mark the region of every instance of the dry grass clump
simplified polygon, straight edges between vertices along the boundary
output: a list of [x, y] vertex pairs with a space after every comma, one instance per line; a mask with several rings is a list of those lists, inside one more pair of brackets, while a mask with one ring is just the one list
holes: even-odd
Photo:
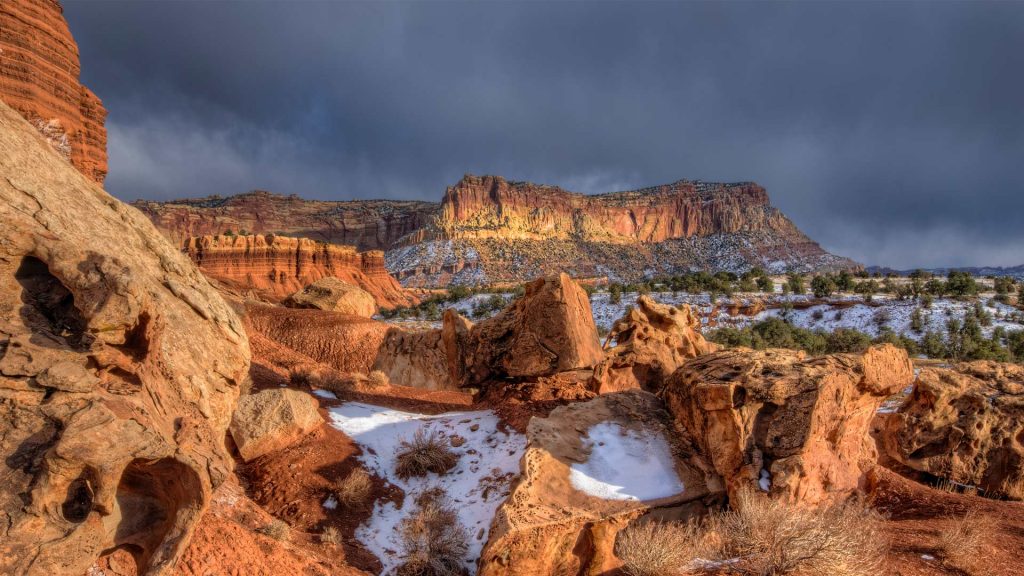
[[291, 386], [317, 388], [337, 393], [349, 392], [354, 388], [352, 379], [346, 377], [341, 373], [334, 370], [307, 365], [301, 365], [292, 369], [289, 375]]
[[290, 539], [290, 526], [282, 520], [278, 519], [275, 519], [256, 530], [259, 533], [267, 536], [279, 541], [286, 541]]
[[695, 523], [684, 524], [649, 521], [634, 524], [621, 531], [617, 536], [614, 547], [615, 554], [623, 563], [623, 570], [630, 576], [671, 576], [688, 573], [688, 568], [696, 558], [703, 558], [707, 554], [699, 528]]
[[459, 576], [465, 574], [464, 560], [468, 550], [468, 533], [458, 520], [457, 513], [445, 500], [443, 496], [431, 491], [417, 499], [418, 508], [413, 515], [402, 522], [400, 529], [404, 548], [403, 562], [396, 571], [397, 576]]
[[983, 565], [989, 560], [984, 553], [984, 549], [995, 529], [994, 522], [988, 517], [971, 511], [959, 518], [951, 518], [946, 527], [940, 531], [937, 547], [937, 553], [947, 566], [960, 570], [968, 574], [980, 574]]
[[414, 476], [424, 476], [431, 472], [438, 474], [444, 474], [454, 467], [460, 457], [448, 447], [448, 443], [435, 431], [427, 432], [421, 428], [416, 431], [412, 440], [401, 440], [396, 459], [396, 474], [404, 480]]
[[339, 482], [335, 494], [336, 499], [344, 505], [350, 507], [359, 505], [368, 501], [373, 491], [373, 484], [370, 476], [363, 468], [355, 468], [345, 479]]
[[319, 536], [320, 543], [336, 546], [342, 544], [342, 537], [340, 531], [336, 528], [332, 526], [328, 526], [323, 529]]
[[374, 370], [369, 373], [367, 377], [366, 384], [367, 388], [372, 389], [377, 389], [389, 385], [389, 377], [382, 370]]
[[887, 545], [881, 533], [878, 514], [859, 503], [838, 504], [819, 508], [787, 504], [749, 490], [738, 493], [732, 510], [711, 518], [708, 528], [721, 538], [719, 558], [741, 558], [729, 568], [738, 573], [751, 576], [767, 576], [800, 572], [838, 576], [873, 575], [879, 573]]
[[734, 500], [732, 510], [710, 515], [700, 524], [685, 525], [650, 522], [628, 528], [617, 536], [615, 551], [629, 576], [662, 576], [700, 573], [706, 569], [727, 566], [729, 573], [747, 576], [776, 576], [786, 574], [827, 574], [831, 576], [869, 576], [880, 573], [887, 545], [880, 531], [878, 514], [859, 504], [845, 504], [819, 508], [787, 504], [750, 491], [743, 491]]

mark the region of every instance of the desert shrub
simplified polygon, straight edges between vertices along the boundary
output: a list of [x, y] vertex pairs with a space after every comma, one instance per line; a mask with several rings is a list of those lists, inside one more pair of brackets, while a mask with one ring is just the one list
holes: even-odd
[[275, 519], [256, 530], [259, 533], [279, 541], [286, 541], [290, 539], [290, 526], [282, 520], [279, 519]]
[[396, 459], [396, 472], [400, 478], [406, 479], [415, 476], [424, 476], [431, 472], [438, 474], [444, 474], [454, 467], [460, 457], [450, 449], [448, 443], [435, 431], [427, 432], [422, 428], [417, 430], [411, 440], [401, 440]]
[[794, 294], [804, 294], [806, 291], [805, 279], [803, 275], [795, 272], [787, 273], [787, 279], [786, 284], [791, 292]]
[[340, 531], [336, 528], [332, 526], [328, 526], [322, 530], [319, 536], [320, 543], [336, 546], [342, 544], [342, 537]]
[[740, 492], [733, 503], [733, 510], [709, 518], [706, 528], [719, 536], [720, 542], [717, 558], [741, 558], [729, 568], [746, 576], [765, 576], [797, 573], [851, 576], [879, 574], [886, 546], [880, 531], [878, 515], [860, 504], [839, 504], [817, 509], [788, 504], [748, 490]]
[[811, 289], [815, 297], [820, 298], [830, 297], [836, 290], [837, 288], [836, 284], [832, 278], [826, 275], [820, 275], [814, 277], [811, 282]]
[[370, 476], [363, 468], [355, 468], [346, 478], [338, 483], [335, 493], [336, 499], [342, 504], [350, 507], [359, 505], [369, 500], [373, 490], [373, 484]]
[[623, 562], [623, 570], [630, 576], [664, 576], [686, 574], [696, 558], [701, 558], [708, 554], [703, 544], [704, 539], [697, 524], [693, 523], [686, 524], [649, 521], [634, 524], [624, 529], [617, 535], [614, 547], [615, 555]]
[[913, 332], [919, 333], [923, 332], [924, 328], [924, 318], [923, 313], [921, 308], [915, 308], [911, 315], [910, 323], [910, 327]]
[[816, 309], [812, 314], [812, 319], [816, 321], [820, 321], [824, 319], [824, 310], [820, 309]]
[[980, 515], [972, 511], [959, 518], [951, 518], [945, 527], [940, 532], [937, 544], [937, 552], [944, 564], [970, 574], [980, 574], [981, 567], [989, 561], [983, 553], [983, 548], [991, 537], [994, 527], [992, 520], [988, 517]]
[[400, 528], [404, 551], [402, 563], [395, 573], [399, 576], [457, 576], [465, 573], [464, 559], [468, 551], [468, 532], [459, 522], [456, 511], [444, 500], [443, 496], [433, 492], [429, 492], [417, 499], [417, 508], [411, 516], [403, 521]]
[[389, 379], [386, 373], [380, 370], [374, 370], [368, 374], [366, 384], [369, 389], [376, 389], [389, 385]]

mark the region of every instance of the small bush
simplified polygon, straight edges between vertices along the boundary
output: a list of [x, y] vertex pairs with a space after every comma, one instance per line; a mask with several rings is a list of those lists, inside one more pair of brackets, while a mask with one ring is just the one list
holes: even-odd
[[367, 378], [367, 387], [371, 389], [376, 389], [384, 387], [389, 384], [389, 378], [382, 370], [375, 370], [370, 372]]
[[455, 510], [444, 500], [443, 496], [432, 491], [417, 499], [418, 509], [408, 518], [403, 521], [400, 528], [404, 549], [403, 562], [396, 571], [398, 576], [457, 576], [465, 574], [464, 559], [468, 551], [468, 533], [459, 522]]
[[342, 537], [340, 531], [336, 528], [332, 526], [325, 527], [319, 536], [320, 543], [336, 546], [342, 544]]
[[946, 527], [940, 531], [937, 547], [938, 554], [946, 565], [970, 574], [982, 574], [983, 566], [990, 560], [985, 556], [983, 549], [993, 533], [994, 525], [990, 518], [978, 514], [972, 511], [959, 518], [952, 518]]
[[256, 530], [259, 533], [279, 541], [286, 541], [290, 539], [290, 526], [282, 520], [278, 519], [274, 519], [274, 520]]
[[356, 468], [343, 480], [339, 482], [335, 495], [336, 499], [344, 505], [350, 507], [359, 505], [369, 500], [373, 490], [373, 483], [369, 474], [363, 468]]
[[416, 431], [412, 440], [402, 440], [396, 458], [396, 472], [400, 478], [406, 479], [415, 476], [424, 476], [431, 472], [438, 474], [444, 474], [454, 467], [460, 456], [449, 449], [447, 443], [434, 431], [428, 433], [422, 428]]
[[696, 524], [665, 523], [652, 521], [633, 524], [620, 532], [616, 538], [614, 549], [615, 555], [623, 562], [623, 570], [630, 576], [662, 576], [686, 574], [694, 559], [703, 557], [706, 553], [699, 543], [704, 539], [700, 535]]

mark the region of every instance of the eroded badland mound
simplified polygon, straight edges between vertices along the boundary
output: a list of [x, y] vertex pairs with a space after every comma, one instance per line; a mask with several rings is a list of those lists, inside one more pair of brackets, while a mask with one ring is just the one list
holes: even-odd
[[160, 203], [141, 201], [135, 203], [169, 238], [180, 241], [193, 235], [222, 233], [227, 230], [287, 234], [356, 245], [360, 249], [384, 249], [387, 269], [406, 286], [436, 286], [451, 283], [475, 284], [526, 280], [564, 272], [576, 277], [610, 276], [623, 279], [700, 269], [744, 270], [757, 265], [777, 273], [788, 270], [830, 270], [856, 267], [855, 262], [829, 254], [799, 230], [785, 215], [771, 205], [765, 189], [753, 183], [724, 184], [686, 181], [646, 189], [589, 196], [566, 191], [558, 187], [510, 181], [499, 176], [467, 176], [447, 190], [440, 204], [376, 201], [330, 202], [308, 201], [261, 192], [226, 198], [211, 198]]
[[102, 185], [107, 173], [106, 131], [104, 124], [107, 112], [95, 94], [79, 83], [80, 66], [78, 48], [63, 17], [63, 9], [56, 0], [4, 0], [0, 5], [0, 99], [16, 110], [43, 134], [60, 156], [71, 163], [88, 178]]

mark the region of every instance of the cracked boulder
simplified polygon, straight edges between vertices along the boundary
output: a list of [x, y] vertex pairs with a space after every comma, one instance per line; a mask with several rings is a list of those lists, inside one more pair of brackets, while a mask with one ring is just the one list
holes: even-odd
[[1024, 500], [1024, 366], [983, 361], [956, 365], [954, 369], [930, 368], [922, 369], [912, 392], [895, 413], [882, 415], [882, 441], [886, 454], [909, 468], [958, 483], [977, 487], [989, 495]]
[[143, 574], [167, 574], [184, 548], [213, 490], [230, 472], [231, 460], [225, 448], [225, 435], [249, 360], [248, 342], [239, 320], [192, 264], [137, 211], [117, 201], [59, 157], [24, 119], [0, 102], [0, 457], [0, 573], [26, 575], [84, 574], [102, 553], [130, 553]]
[[725, 490], [732, 496], [745, 487], [771, 492], [771, 496], [812, 505], [844, 498], [863, 485], [866, 473], [878, 457], [869, 435], [870, 424], [883, 400], [914, 382], [913, 368], [906, 352], [891, 345], [873, 346], [861, 354], [838, 354], [809, 358], [799, 351], [733, 349], [705, 355], [685, 363], [669, 380], [663, 394], [682, 441], [689, 444], [690, 462], [704, 472], [708, 487]]

